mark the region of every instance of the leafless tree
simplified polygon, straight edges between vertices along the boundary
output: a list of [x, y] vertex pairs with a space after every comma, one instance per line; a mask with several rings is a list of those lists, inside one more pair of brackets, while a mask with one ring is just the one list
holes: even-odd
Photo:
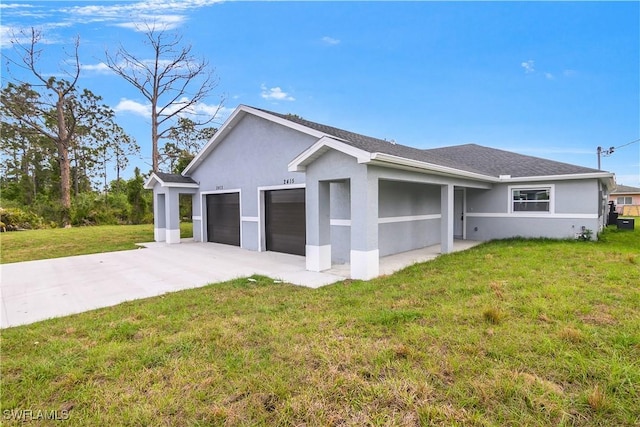
[[[177, 34], [169, 33], [153, 24], [146, 23], [141, 29], [144, 33], [145, 45], [152, 51], [149, 60], [131, 52], [121, 45], [115, 54], [106, 53], [106, 62], [108, 67], [136, 88], [151, 105], [151, 121], [152, 165], [153, 171], [158, 171], [160, 161], [159, 140], [168, 136], [169, 132], [178, 126], [178, 118], [186, 115], [197, 116], [196, 107], [218, 86], [218, 80], [206, 59], [198, 59], [191, 52], [192, 46], [182, 44], [182, 37]], [[200, 114], [203, 120], [193, 120], [198, 125], [204, 125], [213, 121], [222, 104], [222, 100], [213, 114]]]
[[[69, 214], [71, 206], [69, 149], [73, 143], [76, 119], [73, 109], [76, 87], [81, 68], [78, 54], [79, 37], [75, 38], [72, 51], [67, 53], [66, 67], [63, 71], [69, 80], [46, 77], [38, 68], [42, 50], [38, 49], [38, 43], [42, 41], [42, 32], [32, 27], [29, 34], [14, 35], [12, 43], [18, 58], [5, 57], [9, 66], [15, 66], [26, 70], [35, 78], [35, 82], [29, 82], [16, 79], [18, 84], [10, 84], [3, 92], [2, 105], [4, 114], [13, 118], [23, 128], [48, 138], [55, 142], [59, 158], [61, 185], [62, 222], [65, 227], [71, 226]], [[45, 88], [46, 97], [42, 97], [33, 88]], [[23, 44], [18, 40], [28, 37], [30, 42]]]

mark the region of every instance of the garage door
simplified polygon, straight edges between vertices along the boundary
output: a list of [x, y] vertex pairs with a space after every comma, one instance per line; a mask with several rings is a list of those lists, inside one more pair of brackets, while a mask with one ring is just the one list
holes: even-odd
[[240, 246], [240, 220], [239, 193], [226, 193], [224, 194], [215, 194], [206, 196], [207, 217], [207, 241], [212, 242]]
[[265, 193], [265, 214], [266, 244], [267, 250], [271, 251], [287, 253], [305, 256], [306, 235], [305, 202], [305, 189], [291, 189], [289, 190], [283, 190], [269, 191]]

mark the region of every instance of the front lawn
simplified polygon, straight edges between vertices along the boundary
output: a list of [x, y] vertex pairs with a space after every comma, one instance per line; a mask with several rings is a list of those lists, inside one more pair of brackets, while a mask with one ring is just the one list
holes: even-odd
[[348, 281], [316, 290], [277, 283], [265, 277], [237, 280], [2, 331], [1, 395], [4, 425], [23, 425], [18, 411], [52, 411], [69, 419], [48, 424], [73, 426], [156, 425], [297, 425], [318, 426], [407, 425], [538, 426], [543, 425], [632, 426], [640, 424], [640, 230], [620, 232], [608, 229], [600, 242], [509, 240], [487, 243], [461, 253], [450, 254], [373, 281]]
[[[140, 243], [154, 241], [153, 224], [144, 224], [142, 225], [126, 225], [77, 227], [66, 229], [60, 228], [0, 233], [0, 263], [9, 263], [96, 253], [136, 249], [136, 243]], [[192, 223], [181, 223], [181, 237], [192, 237]]]

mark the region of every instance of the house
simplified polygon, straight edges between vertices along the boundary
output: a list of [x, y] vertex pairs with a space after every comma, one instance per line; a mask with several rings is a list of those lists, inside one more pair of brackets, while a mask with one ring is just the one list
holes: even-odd
[[620, 215], [629, 216], [640, 216], [640, 188], [622, 185], [617, 185], [614, 190], [609, 193], [609, 202], [613, 202], [616, 206], [616, 210]]
[[418, 149], [305, 120], [297, 116], [281, 114], [240, 105], [180, 175], [153, 173], [144, 185], [154, 191], [155, 240], [170, 243], [180, 242], [178, 194], [192, 194], [193, 234], [196, 241], [224, 243], [255, 251], [277, 251], [305, 256], [308, 271], [321, 271], [331, 268], [332, 264], [349, 263], [352, 279], [369, 279], [379, 275], [379, 257], [439, 244], [443, 253], [451, 252], [455, 238], [482, 241], [517, 236], [530, 237], [573, 238], [583, 230], [599, 231], [604, 225], [609, 189], [613, 187], [613, 174], [594, 169], [527, 156], [472, 144], [431, 149]]

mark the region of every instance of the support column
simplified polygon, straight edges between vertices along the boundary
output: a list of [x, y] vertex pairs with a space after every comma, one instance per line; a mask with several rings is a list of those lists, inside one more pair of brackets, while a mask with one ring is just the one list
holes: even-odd
[[162, 242], [166, 240], [166, 219], [165, 198], [165, 194], [161, 193], [154, 193], [154, 240], [157, 242]]
[[449, 253], [453, 251], [454, 237], [454, 186], [451, 184], [441, 186], [441, 253]]
[[173, 244], [180, 243], [180, 224], [179, 201], [179, 195], [178, 191], [173, 191], [170, 188], [165, 198], [166, 202], [165, 206], [166, 218], [166, 224], [167, 228], [166, 233], [166, 243]]
[[306, 183], [306, 240], [306, 269], [312, 271], [323, 271], [331, 268], [331, 249], [330, 226], [330, 182], [313, 181]]
[[377, 277], [379, 273], [378, 221], [378, 177], [369, 177], [365, 169], [365, 173], [352, 176], [350, 193], [351, 197], [351, 247], [350, 258], [352, 279], [368, 280]]

